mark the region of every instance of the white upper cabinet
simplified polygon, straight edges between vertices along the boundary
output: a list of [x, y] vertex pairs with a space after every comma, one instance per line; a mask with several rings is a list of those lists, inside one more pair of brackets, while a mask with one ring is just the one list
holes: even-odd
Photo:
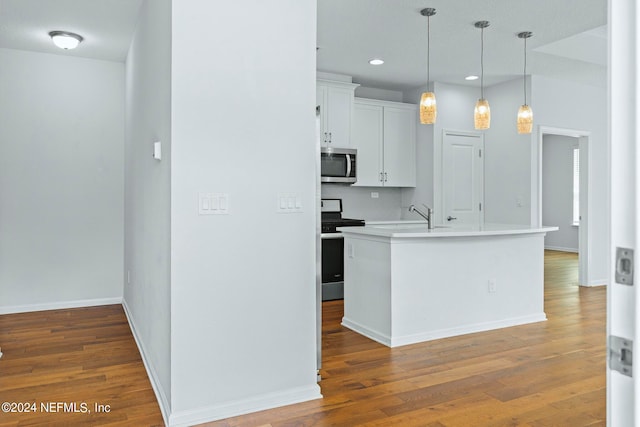
[[416, 141], [417, 105], [357, 98], [354, 103], [352, 146], [358, 150], [357, 165], [357, 186], [416, 187]]
[[321, 123], [321, 140], [324, 147], [349, 148], [352, 146], [351, 141], [351, 131], [355, 88], [360, 85], [344, 82], [339, 82], [324, 80], [317, 80], [317, 103], [320, 107]]

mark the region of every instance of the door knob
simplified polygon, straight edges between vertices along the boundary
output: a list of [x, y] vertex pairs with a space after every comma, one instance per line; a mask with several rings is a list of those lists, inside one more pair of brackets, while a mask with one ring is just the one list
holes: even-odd
[[457, 218], [455, 217], [453, 217], [449, 215], [447, 218], [448, 221], [457, 220]]

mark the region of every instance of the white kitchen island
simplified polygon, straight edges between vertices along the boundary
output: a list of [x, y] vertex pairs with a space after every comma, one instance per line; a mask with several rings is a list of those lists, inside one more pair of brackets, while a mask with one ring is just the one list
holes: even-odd
[[344, 310], [343, 325], [382, 344], [393, 347], [463, 334], [547, 320], [543, 305], [544, 297], [544, 235], [558, 227], [540, 227], [489, 224], [479, 227], [445, 227], [428, 230], [426, 224], [406, 223], [369, 223], [364, 227], [341, 227], [345, 239]]

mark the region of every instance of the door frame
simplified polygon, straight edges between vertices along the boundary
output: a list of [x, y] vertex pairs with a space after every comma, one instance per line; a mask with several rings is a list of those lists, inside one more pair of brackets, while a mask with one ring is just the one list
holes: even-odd
[[[640, 377], [637, 366], [639, 359], [637, 347], [640, 343], [640, 297], [638, 267], [634, 268], [634, 282], [632, 286], [616, 282], [616, 251], [617, 247], [635, 249], [634, 262], [638, 260], [640, 237], [640, 151], [637, 146], [640, 135], [637, 119], [640, 108], [640, 94], [636, 83], [640, 78], [638, 59], [640, 55], [640, 41], [638, 37], [640, 8], [634, 0], [608, 0], [608, 15], [609, 71], [608, 75], [609, 161], [609, 196], [608, 205], [610, 234], [609, 257], [609, 278], [610, 284], [607, 288], [607, 337], [615, 336], [634, 341], [633, 362], [636, 367], [631, 378], [611, 369], [611, 363], [607, 362], [607, 426], [635, 426], [640, 420]], [[611, 350], [608, 344], [607, 358]]]
[[532, 144], [532, 184], [534, 188], [531, 192], [532, 196], [531, 211], [531, 226], [542, 227], [542, 213], [543, 141], [545, 135], [567, 136], [578, 139], [580, 151], [580, 181], [581, 185], [580, 202], [580, 209], [581, 219], [579, 231], [579, 286], [598, 286], [602, 285], [601, 281], [593, 283], [590, 278], [589, 263], [592, 245], [591, 238], [591, 230], [592, 204], [589, 195], [592, 189], [591, 162], [589, 151], [591, 132], [580, 130], [539, 125], [537, 133], [537, 144]]
[[[444, 187], [443, 185], [444, 181], [443, 177], [444, 145], [445, 139], [447, 135], [455, 135], [480, 138], [484, 149], [484, 132], [463, 130], [443, 129], [441, 137], [439, 141], [435, 141], [434, 148], [434, 206], [435, 224], [444, 224]], [[485, 202], [485, 192], [484, 167], [483, 169], [482, 195], [481, 202], [483, 208], [481, 214], [481, 222], [484, 222]], [[485, 153], [482, 153], [482, 161], [484, 165]]]

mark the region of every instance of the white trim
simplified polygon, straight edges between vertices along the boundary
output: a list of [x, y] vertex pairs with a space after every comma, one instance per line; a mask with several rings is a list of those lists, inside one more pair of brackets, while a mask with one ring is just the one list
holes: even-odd
[[307, 401], [322, 398], [320, 391], [320, 387], [316, 384], [288, 389], [279, 392], [269, 393], [220, 405], [216, 405], [208, 406], [193, 410], [174, 412], [170, 416], [168, 425], [172, 427], [192, 426], [198, 424], [227, 418], [273, 408]]
[[343, 326], [370, 339], [386, 346], [391, 347], [392, 340], [389, 335], [378, 332], [350, 319], [343, 317], [341, 324]]
[[139, 337], [135, 323], [125, 300], [123, 299], [122, 304], [128, 323], [142, 359], [145, 368], [153, 390], [156, 396], [164, 420], [166, 425], [169, 425], [168, 420], [171, 412], [170, 409], [170, 404], [165, 394], [155, 370], [150, 360], [147, 356], [148, 353], [145, 349], [143, 342]]
[[374, 331], [348, 319], [343, 318], [342, 325], [360, 334], [389, 347], [395, 347], [419, 343], [444, 338], [498, 329], [539, 322], [547, 320], [546, 314], [543, 312], [536, 314], [468, 325], [432, 331], [425, 333], [414, 334], [391, 338], [384, 334]]
[[551, 250], [565, 252], [575, 253], [579, 253], [578, 249], [576, 248], [572, 248], [553, 246], [545, 245], [544, 249], [547, 250]]
[[123, 300], [122, 297], [113, 297], [111, 298], [105, 298], [81, 300], [65, 301], [36, 304], [32, 304], [0, 307], [0, 315], [30, 312], [65, 309], [98, 306], [106, 305], [121, 304]]
[[590, 194], [592, 189], [591, 145], [591, 132], [588, 131], [540, 125], [536, 127], [537, 133], [537, 143], [531, 144], [531, 225], [542, 225], [542, 165], [544, 135], [557, 135], [578, 138], [581, 155], [586, 155], [587, 161], [581, 164], [581, 177], [586, 177], [585, 183], [588, 190], [582, 194], [580, 202], [581, 207], [582, 225], [579, 229], [579, 253], [582, 252], [579, 261], [579, 284], [587, 284], [592, 282], [590, 268], [589, 269], [592, 244], [592, 228], [591, 221], [593, 210]]

